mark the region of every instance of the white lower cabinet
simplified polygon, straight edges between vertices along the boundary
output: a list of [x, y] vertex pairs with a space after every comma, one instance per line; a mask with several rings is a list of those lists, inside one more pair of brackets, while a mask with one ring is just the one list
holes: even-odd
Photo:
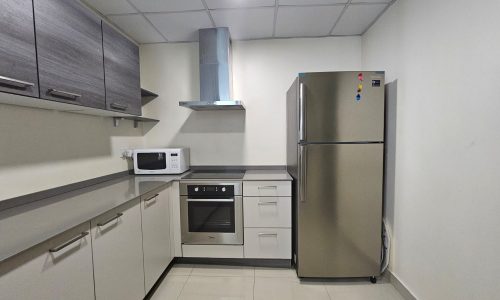
[[291, 245], [292, 210], [291, 185], [291, 181], [249, 181], [243, 183], [244, 229], [244, 258], [272, 259], [291, 259], [292, 254]]
[[61, 299], [88, 300], [94, 299], [94, 288], [92, 264], [92, 253], [90, 231], [90, 222], [86, 222], [30, 249], [0, 264], [0, 299], [7, 299], [38, 300]]
[[245, 228], [244, 232], [245, 236], [244, 248], [245, 258], [254, 258], [277, 259], [291, 259], [291, 228]]
[[170, 234], [169, 188], [171, 186], [167, 186], [147, 194], [141, 198], [142, 221], [143, 241], [144, 258], [145, 288], [147, 293], [152, 287], [171, 262], [173, 258], [171, 249]]
[[[144, 278], [143, 250], [141, 224], [141, 218], [140, 199], [138, 198], [122, 205], [98, 217], [91, 221], [92, 228], [91, 233], [92, 235], [95, 283], [95, 295], [97, 300], [132, 300], [143, 299], [145, 295]], [[66, 299], [72, 299], [71, 296]]]

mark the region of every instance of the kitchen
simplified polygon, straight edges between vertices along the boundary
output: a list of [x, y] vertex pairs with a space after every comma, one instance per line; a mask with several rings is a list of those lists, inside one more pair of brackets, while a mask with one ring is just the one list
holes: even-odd
[[[93, 254], [93, 263], [85, 265], [86, 272], [93, 274], [75, 285], [62, 284], [52, 277], [29, 286], [31, 271], [17, 278], [2, 274], [0, 278], [0, 298], [30, 299], [30, 289], [41, 299], [50, 299], [65, 288], [73, 294], [58, 299], [77, 299], [76, 295], [115, 300], [117, 290], [122, 290], [117, 299], [141, 298], [152, 289], [144, 288], [158, 282], [156, 292], [147, 296], [160, 299], [219, 299], [224, 297], [270, 299], [495, 299], [500, 292], [494, 278], [500, 264], [497, 255], [500, 245], [494, 228], [498, 228], [498, 190], [494, 180], [499, 177], [497, 115], [499, 106], [494, 88], [499, 64], [496, 54], [500, 47], [496, 37], [498, 2], [484, 0], [482, 5], [461, 1], [377, 1], [368, 5], [351, 1], [261, 1], [257, 4], [234, 1], [87, 1], [112, 28], [128, 35], [140, 52], [140, 87], [159, 96], [143, 101], [141, 118], [116, 114], [101, 116], [63, 105], [41, 108], [37, 97], [16, 97], [12, 91], [0, 93], [0, 150], [0, 231], [3, 267], [13, 265], [10, 275], [30, 264], [4, 258], [32, 251], [34, 247], [56, 248], [85, 231], [87, 243], [74, 242], [91, 255], [100, 246], [92, 240], [92, 229], [118, 215], [117, 206], [148, 200], [167, 187], [169, 215], [180, 225], [180, 175], [142, 175], [119, 178], [135, 167], [126, 150], [160, 148], [189, 148], [191, 170], [216, 167], [226, 170], [247, 169], [242, 180], [242, 198], [256, 196], [245, 194], [245, 184], [251, 184], [251, 176], [276, 183], [290, 180], [287, 173], [287, 91], [299, 73], [379, 70], [385, 72], [387, 106], [384, 215], [391, 238], [388, 270], [373, 285], [367, 278], [346, 280], [300, 280], [294, 267], [250, 265], [244, 266], [243, 261], [231, 262], [212, 261], [213, 265], [191, 262], [182, 256], [181, 234], [169, 221], [172, 243], [170, 256], [174, 262], [163, 280], [142, 278], [142, 297], [127, 295], [125, 266], [120, 266], [120, 255], [135, 247], [144, 261], [137, 260], [135, 269], [146, 268], [145, 222], [141, 231], [126, 230], [138, 238], [127, 240], [129, 247], [103, 246], [102, 256]], [[232, 100], [242, 101], [245, 110], [196, 111], [180, 106], [179, 102], [201, 99], [198, 29], [228, 26], [232, 40]], [[38, 50], [33, 61], [40, 77], [23, 80], [43, 85], [45, 80], [60, 79], [60, 74], [43, 73], [43, 57], [50, 57], [53, 45], [49, 43], [48, 52]], [[43, 47], [43, 26], [36, 25], [36, 46]], [[36, 4], [60, 1], [16, 1], [35, 6], [35, 24], [43, 19], [37, 18]], [[95, 269], [111, 261], [121, 269]], [[103, 285], [111, 277], [120, 289]], [[5, 26], [12, 14], [4, 13], [0, 22]], [[157, 274], [163, 262], [150, 264]], [[90, 229], [86, 231], [77, 226], [89, 221]], [[136, 210], [135, 217], [144, 220], [144, 211]], [[2, 51], [13, 46], [1, 40]], [[278, 195], [279, 199], [292, 196], [288, 191]], [[295, 225], [278, 225], [277, 229], [286, 229]], [[45, 249], [41, 258], [52, 259]], [[93, 192], [100, 193], [97, 198], [87, 196]], [[57, 16], [48, 20], [68, 20]], [[64, 235], [47, 244], [57, 234]], [[109, 86], [103, 82], [103, 95]], [[48, 11], [57, 14], [63, 10]]]

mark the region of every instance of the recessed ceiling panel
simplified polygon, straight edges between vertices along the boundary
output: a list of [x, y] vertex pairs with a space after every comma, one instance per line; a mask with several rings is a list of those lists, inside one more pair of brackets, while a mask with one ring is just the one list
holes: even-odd
[[209, 9], [226, 8], [237, 8], [252, 7], [275, 6], [275, 0], [250, 0], [252, 1], [244, 0], [205, 0], [207, 5]]
[[208, 15], [205, 11], [200, 11], [198, 12], [168, 13], [164, 14], [160, 13], [146, 14], [146, 16], [161, 33], [171, 42], [192, 41], [198, 41], [198, 30], [202, 28], [211, 28], [213, 27], [210, 19]]
[[205, 8], [201, 0], [129, 0], [134, 6], [142, 12], [168, 12], [177, 11], [198, 10], [206, 9]]
[[138, 14], [129, 14], [131, 15], [110, 16], [109, 19], [124, 32], [132, 38], [139, 43], [148, 43], [165, 42], [165, 40], [151, 25], [142, 15]]
[[312, 7], [279, 7], [276, 26], [276, 36], [281, 37], [292, 37], [315, 36], [323, 36], [328, 35], [332, 27], [335, 23], [345, 6], [314, 6]]
[[338, 4], [345, 4], [349, 1], [345, 0], [279, 0], [279, 5], [319, 5]]
[[369, 4], [365, 5], [350, 5], [342, 16], [339, 22], [334, 29], [332, 33], [334, 35], [359, 35], [363, 33], [373, 22], [387, 6], [386, 4]]
[[236, 9], [227, 9], [210, 11], [217, 27], [229, 27], [231, 36], [234, 39], [248, 39], [267, 38], [272, 37], [273, 33], [274, 17], [275, 8], [272, 7], [268, 8]]
[[135, 13], [136, 11], [129, 3], [127, 0], [84, 0], [84, 2], [88, 4], [97, 10], [104, 15], [114, 14], [118, 14]]

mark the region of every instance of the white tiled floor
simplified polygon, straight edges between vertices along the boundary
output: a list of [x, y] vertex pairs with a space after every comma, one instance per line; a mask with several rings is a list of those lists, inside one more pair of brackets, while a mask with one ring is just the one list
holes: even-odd
[[362, 280], [340, 281], [300, 281], [297, 277], [295, 271], [291, 269], [279, 269], [244, 267], [197, 265], [186, 265], [180, 264], [173, 267], [152, 298], [154, 300], [234, 300], [238, 299], [261, 300], [397, 300], [404, 300], [390, 283], [383, 280], [376, 284], [372, 284], [366, 279]]

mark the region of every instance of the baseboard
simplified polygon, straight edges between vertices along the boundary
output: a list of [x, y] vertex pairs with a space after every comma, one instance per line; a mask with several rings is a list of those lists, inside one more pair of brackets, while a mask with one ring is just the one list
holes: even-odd
[[174, 261], [175, 263], [186, 264], [194, 264], [217, 265], [242, 266], [261, 267], [284, 268], [290, 268], [292, 265], [291, 260], [285, 259], [260, 259], [238, 258], [205, 258], [183, 257], [176, 257]]
[[408, 289], [392, 272], [388, 271], [386, 271], [384, 275], [385, 276], [386, 276], [389, 281], [401, 295], [405, 300], [417, 300], [417, 299]]

